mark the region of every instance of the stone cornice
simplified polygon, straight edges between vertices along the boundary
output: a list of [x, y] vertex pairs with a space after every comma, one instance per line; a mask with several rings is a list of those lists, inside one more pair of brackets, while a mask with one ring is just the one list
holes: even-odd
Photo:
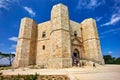
[[44, 39], [40, 39], [36, 41], [39, 41], [49, 40], [51, 39], [48, 38]]
[[29, 38], [20, 37], [22, 38], [18, 38], [18, 40], [21, 39], [32, 40]]
[[69, 32], [71, 32], [69, 30], [61, 29], [55, 29], [57, 30], [52, 30], [50, 33], [50, 35], [55, 31], [63, 30]]
[[100, 40], [97, 38], [90, 38], [82, 41], [84, 42], [90, 40], [97, 39], [95, 40]]

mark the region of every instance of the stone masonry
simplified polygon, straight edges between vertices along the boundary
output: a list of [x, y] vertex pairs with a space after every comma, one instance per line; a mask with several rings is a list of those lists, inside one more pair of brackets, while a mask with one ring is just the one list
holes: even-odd
[[68, 9], [65, 5], [61, 4], [56, 4], [58, 5], [54, 5], [51, 12], [51, 17], [50, 21], [48, 21], [38, 24], [32, 19], [28, 18], [23, 18], [21, 21], [20, 29], [19, 33], [15, 59], [13, 63], [13, 67], [22, 67], [32, 65], [41, 65], [48, 68], [66, 68], [71, 67], [75, 64], [74, 61], [76, 58], [80, 60], [79, 61], [80, 63], [84, 63], [84, 65], [89, 65], [94, 62], [100, 64], [104, 64], [104, 60], [103, 60], [101, 51], [99, 39], [97, 29], [95, 20], [91, 18], [87, 19], [80, 23], [78, 23], [69, 19], [69, 16]]

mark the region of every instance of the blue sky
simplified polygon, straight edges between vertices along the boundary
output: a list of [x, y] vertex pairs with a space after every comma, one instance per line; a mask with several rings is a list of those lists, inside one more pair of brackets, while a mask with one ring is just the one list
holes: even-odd
[[88, 18], [94, 18], [96, 21], [100, 39], [102, 52], [105, 56], [105, 54], [110, 54], [115, 57], [120, 57], [120, 0], [0, 0], [0, 50], [1, 52], [10, 53], [10, 52], [14, 53], [16, 47], [18, 34], [20, 26], [19, 27], [21, 18], [25, 17], [29, 17], [34, 19], [37, 23], [42, 23], [42, 22], [50, 20], [50, 13], [53, 5], [60, 3], [62, 3], [68, 6], [70, 19], [80, 23], [81, 22], [85, 19]]

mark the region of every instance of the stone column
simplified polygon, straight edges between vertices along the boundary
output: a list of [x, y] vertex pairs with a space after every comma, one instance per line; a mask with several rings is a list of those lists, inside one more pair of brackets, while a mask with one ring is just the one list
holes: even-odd
[[53, 7], [51, 13], [51, 26], [52, 24], [51, 29], [50, 37], [51, 45], [51, 58], [49, 60], [49, 67], [52, 68], [59, 68], [70, 67], [72, 66], [71, 53], [71, 46], [70, 35], [69, 22], [69, 18], [68, 11], [67, 7], [62, 4], [58, 4], [54, 6]]
[[37, 25], [32, 19], [28, 18], [23, 18], [21, 21], [20, 29], [18, 39], [16, 51], [16, 54], [15, 59], [13, 63], [13, 67], [20, 67], [27, 66], [31, 64], [35, 64], [35, 52], [36, 38], [36, 32], [37, 30], [36, 29]]
[[98, 62], [102, 63], [102, 59], [103, 60], [101, 51], [99, 39], [97, 30], [96, 23], [94, 19], [90, 18], [91, 19], [88, 19], [85, 20], [81, 23], [82, 27], [83, 32], [82, 30], [83, 38], [83, 42], [85, 53], [85, 58], [88, 60], [95, 61], [93, 62]]

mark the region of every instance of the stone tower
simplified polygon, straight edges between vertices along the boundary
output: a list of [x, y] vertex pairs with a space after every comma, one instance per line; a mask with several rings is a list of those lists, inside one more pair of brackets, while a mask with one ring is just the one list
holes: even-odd
[[84, 65], [90, 65], [94, 62], [100, 64], [104, 64], [104, 60], [103, 60], [101, 51], [99, 39], [97, 29], [95, 20], [91, 18], [87, 19], [86, 19], [81, 23], [76, 22], [69, 19], [69, 14], [67, 6], [66, 6], [62, 4], [56, 4], [58, 5], [54, 5], [51, 12], [51, 19], [48, 21], [41, 23], [38, 24], [33, 20], [29, 18], [23, 18], [21, 21], [20, 29], [19, 33], [15, 59], [13, 63], [13, 67], [20, 67], [32, 65], [37, 65], [42, 66], [48, 68], [66, 68], [71, 67], [75, 65], [77, 66], [77, 62], [75, 62], [76, 60], [81, 63], [84, 63]]
[[18, 38], [16, 51], [16, 55], [13, 65], [14, 66], [16, 67], [17, 65], [17, 67], [22, 66], [26, 66], [30, 65], [35, 64], [35, 52], [36, 38], [36, 31], [37, 25], [32, 19], [28, 18], [23, 18], [21, 21], [20, 29]]
[[97, 30], [96, 25], [96, 23], [94, 19], [91, 18], [89, 19], [84, 20], [81, 24], [82, 33], [83, 43], [85, 58], [86, 60], [96, 62], [102, 64], [104, 63], [101, 52], [99, 39]]
[[[51, 13], [51, 31], [50, 35], [51, 47], [51, 53], [49, 61], [49, 67], [54, 68], [58, 68], [71, 67], [72, 65], [71, 52], [71, 48], [70, 33], [69, 20], [69, 16], [67, 7], [61, 4], [60, 4], [53, 6]], [[54, 61], [54, 65], [53, 63]]]

